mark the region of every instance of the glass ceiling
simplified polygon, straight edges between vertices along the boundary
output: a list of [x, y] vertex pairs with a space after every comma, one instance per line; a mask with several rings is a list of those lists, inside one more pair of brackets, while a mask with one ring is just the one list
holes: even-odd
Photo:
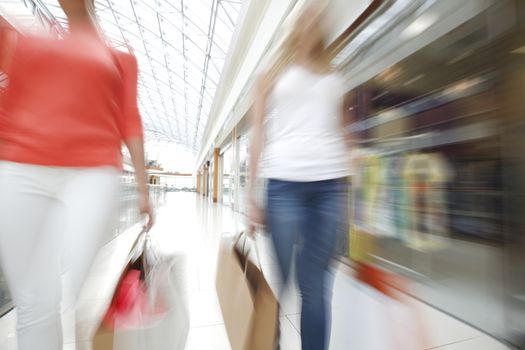
[[[139, 86], [139, 104], [148, 139], [179, 143], [194, 152], [198, 151], [216, 90], [229, 48], [243, 0], [95, 0], [96, 13], [101, 27], [111, 45], [121, 50], [134, 52], [138, 60], [140, 69]], [[0, 13], [18, 27], [34, 27], [35, 23], [59, 34], [67, 29], [67, 22], [57, 0], [0, 0]]]

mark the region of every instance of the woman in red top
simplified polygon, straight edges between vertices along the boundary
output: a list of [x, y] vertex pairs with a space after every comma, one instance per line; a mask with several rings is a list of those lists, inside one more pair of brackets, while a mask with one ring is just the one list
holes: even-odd
[[60, 311], [62, 279], [65, 274], [72, 302], [77, 297], [105, 232], [110, 229], [118, 207], [121, 161], [121, 144], [125, 143], [130, 152], [138, 182], [140, 212], [149, 216], [148, 226], [152, 226], [152, 213], [146, 183], [142, 126], [137, 106], [137, 62], [133, 56], [108, 48], [97, 30], [91, 15], [92, 0], [61, 0], [61, 5], [68, 17], [70, 32], [63, 40], [18, 36], [11, 46], [13, 54], [6, 70], [9, 80], [7, 89], [0, 97], [0, 263], [4, 272], [17, 312], [18, 350], [62, 350], [62, 333]]

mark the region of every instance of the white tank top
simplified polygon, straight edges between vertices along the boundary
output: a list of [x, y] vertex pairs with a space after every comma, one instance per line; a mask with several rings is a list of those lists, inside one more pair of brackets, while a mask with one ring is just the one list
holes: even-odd
[[265, 125], [266, 135], [266, 142], [261, 167], [264, 177], [274, 179], [290, 181], [307, 182], [333, 179], [348, 176], [349, 172], [348, 150], [346, 149], [341, 122], [342, 104], [345, 91], [343, 79], [336, 73], [319, 74], [297, 65], [292, 65], [284, 72], [276, 83], [269, 98], [269, 107]]

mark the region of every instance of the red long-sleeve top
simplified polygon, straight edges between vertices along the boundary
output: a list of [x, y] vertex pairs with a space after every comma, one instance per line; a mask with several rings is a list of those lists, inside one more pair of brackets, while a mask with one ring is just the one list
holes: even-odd
[[95, 33], [87, 31], [69, 35], [63, 40], [31, 37], [19, 37], [13, 59], [7, 71], [9, 81], [7, 89], [0, 97], [0, 160], [50, 166], [79, 167], [112, 166], [121, 167], [121, 150], [122, 142], [134, 137], [143, 137], [143, 129], [137, 106], [137, 63], [134, 56], [107, 47]]

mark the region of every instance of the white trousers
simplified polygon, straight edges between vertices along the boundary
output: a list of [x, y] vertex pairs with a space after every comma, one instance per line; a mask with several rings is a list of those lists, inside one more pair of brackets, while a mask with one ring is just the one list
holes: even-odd
[[110, 167], [90, 168], [72, 168], [39, 166], [6, 162], [0, 162], [0, 266], [5, 275], [17, 314], [18, 350], [60, 350], [63, 346], [60, 310], [62, 298], [62, 288], [61, 275], [67, 273], [73, 301], [77, 298], [105, 233], [109, 232], [117, 212], [120, 186], [120, 174], [118, 170]]

